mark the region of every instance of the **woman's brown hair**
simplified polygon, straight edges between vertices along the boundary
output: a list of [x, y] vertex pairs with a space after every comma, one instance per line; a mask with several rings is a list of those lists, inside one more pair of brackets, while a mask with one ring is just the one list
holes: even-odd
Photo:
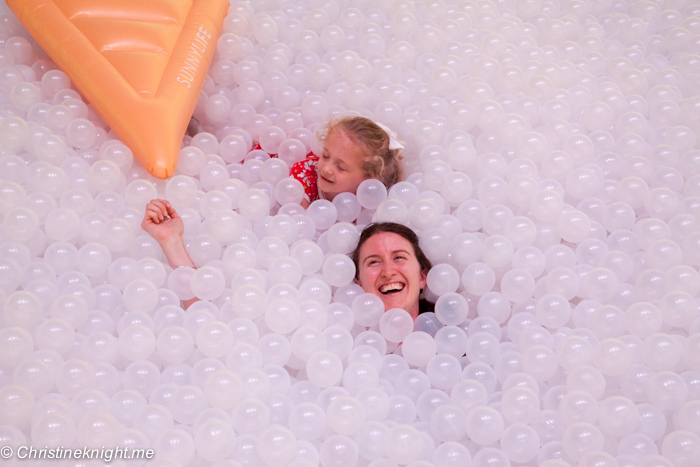
[[432, 264], [420, 247], [418, 237], [413, 230], [401, 224], [390, 222], [377, 223], [369, 224], [362, 232], [359, 239], [358, 244], [351, 256], [354, 263], [356, 271], [355, 278], [359, 278], [359, 269], [360, 251], [363, 244], [373, 236], [384, 232], [397, 234], [407, 240], [411, 245], [422, 272], [427, 273], [432, 268]]

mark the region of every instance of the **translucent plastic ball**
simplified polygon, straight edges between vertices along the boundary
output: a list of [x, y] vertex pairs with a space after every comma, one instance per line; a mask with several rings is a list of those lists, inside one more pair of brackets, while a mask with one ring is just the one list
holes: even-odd
[[86, 446], [99, 449], [104, 444], [118, 442], [120, 429], [119, 423], [113, 415], [103, 412], [92, 412], [85, 416], [81, 422], [77, 426], [76, 438], [78, 442], [85, 443]]
[[588, 296], [588, 298], [601, 302], [605, 302], [609, 300], [617, 293], [618, 285], [618, 281], [616, 275], [610, 270], [606, 268], [594, 268], [588, 272], [584, 278], [582, 285]]
[[118, 166], [114, 162], [107, 160], [101, 160], [94, 163], [90, 168], [88, 175], [88, 179], [93, 189], [97, 191], [106, 191], [115, 190], [119, 184], [120, 180], [121, 172]]
[[71, 242], [77, 237], [80, 232], [80, 218], [73, 210], [65, 208], [58, 208], [49, 213], [44, 222], [47, 236], [59, 242]]
[[104, 226], [100, 238], [100, 242], [106, 246], [111, 252], [118, 253], [126, 251], [130, 248], [134, 241], [134, 233], [132, 227], [129, 222], [123, 219], [110, 219]]
[[336, 195], [332, 201], [337, 210], [338, 216], [338, 220], [342, 222], [351, 222], [358, 218], [362, 208], [359, 202], [356, 195], [352, 193], [345, 192]]
[[172, 428], [161, 433], [153, 444], [154, 452], [157, 448], [159, 455], [167, 458], [180, 459], [184, 462], [191, 462], [194, 458], [196, 452], [195, 443], [192, 436], [184, 430], [177, 428]]
[[330, 248], [334, 253], [348, 254], [355, 250], [356, 247], [359, 240], [359, 232], [355, 226], [346, 222], [338, 222], [328, 229], [327, 241]]
[[170, 326], [162, 331], [157, 337], [156, 346], [158, 353], [164, 360], [170, 363], [180, 363], [184, 361], [191, 355], [194, 350], [194, 340], [190, 333], [185, 328], [177, 326]]
[[322, 434], [326, 427], [326, 415], [323, 409], [317, 404], [310, 402], [302, 402], [293, 407], [289, 415], [289, 427], [299, 440], [313, 440]]
[[366, 416], [364, 406], [356, 398], [348, 396], [342, 396], [334, 399], [328, 406], [326, 410], [327, 423], [330, 428], [337, 433], [343, 435], [351, 435], [357, 432], [361, 428], [365, 421]]
[[198, 454], [209, 461], [219, 461], [224, 459], [232, 453], [234, 448], [236, 436], [234, 431], [231, 425], [222, 420], [214, 419], [210, 419], [199, 425], [194, 436], [195, 448]]
[[493, 465], [506, 466], [510, 464], [510, 461], [507, 455], [500, 449], [493, 447], [486, 447], [477, 452], [472, 459], [472, 465], [476, 467], [484, 467]]
[[60, 296], [52, 303], [50, 311], [52, 318], [62, 319], [68, 322], [76, 329], [84, 324], [88, 317], [89, 310], [86, 301], [74, 295], [65, 294]]
[[297, 162], [302, 161], [306, 155], [307, 152], [306, 147], [303, 142], [293, 138], [289, 138], [281, 143], [278, 148], [278, 157], [283, 161], [287, 163], [290, 167]]
[[131, 361], [143, 360], [149, 357], [155, 351], [156, 341], [153, 331], [142, 325], [131, 325], [120, 333], [118, 344], [120, 354], [127, 359]]
[[199, 203], [199, 207], [201, 214], [204, 219], [210, 219], [216, 214], [221, 211], [226, 211], [230, 210], [232, 202], [228, 195], [221, 191], [215, 190], [211, 190], [202, 196]]
[[28, 111], [32, 106], [41, 102], [41, 93], [39, 88], [32, 83], [24, 82], [20, 82], [13, 86], [10, 96], [10, 100], [14, 106], [18, 108], [19, 110]]
[[503, 323], [507, 320], [511, 313], [511, 305], [504, 295], [498, 292], [488, 292], [480, 297], [477, 303], [477, 313], [481, 316], [493, 318], [497, 323]]
[[232, 371], [226, 370], [219, 370], [210, 374], [203, 388], [204, 393], [207, 401], [211, 406], [224, 410], [229, 410], [236, 406], [243, 396], [243, 384], [240, 376]]
[[561, 295], [553, 294], [547, 294], [538, 300], [534, 311], [539, 323], [546, 327], [553, 329], [559, 328], [568, 322], [572, 312], [571, 307], [567, 299]]
[[398, 424], [389, 429], [385, 437], [384, 444], [387, 457], [392, 461], [401, 464], [409, 464], [417, 460], [420, 456], [422, 444], [419, 432], [413, 426], [402, 424]]
[[420, 367], [425, 366], [428, 362], [436, 353], [436, 345], [434, 339], [427, 333], [419, 331], [409, 334], [404, 340], [402, 346], [404, 359], [410, 364]]
[[465, 424], [467, 435], [476, 443], [482, 446], [487, 446], [492, 444], [500, 439], [504, 428], [503, 418], [499, 412], [491, 407], [485, 406], [480, 406], [474, 408], [468, 412]]
[[168, 180], [166, 184], [165, 191], [166, 199], [172, 204], [175, 209], [183, 208], [192, 205], [195, 201], [197, 193], [197, 186], [191, 178], [185, 176], [177, 175]]
[[659, 371], [647, 381], [646, 389], [650, 402], [661, 410], [672, 410], [681, 406], [685, 401], [688, 395], [688, 389], [686, 381], [676, 373], [669, 371]]
[[25, 291], [17, 291], [8, 296], [3, 305], [3, 315], [8, 325], [13, 326], [17, 326], [25, 328], [30, 328], [36, 324], [41, 320], [43, 309], [43, 305], [38, 296], [33, 293]]
[[542, 345], [533, 345], [526, 349], [523, 354], [523, 370], [537, 381], [544, 381], [548, 380], [554, 376], [557, 370], [558, 366], [556, 357], [553, 351], [549, 347]]
[[49, 319], [41, 323], [36, 330], [36, 337], [38, 341], [37, 347], [41, 349], [49, 349], [57, 352], [60, 354], [64, 354], [73, 347], [75, 340], [75, 331], [71, 324], [62, 319]]
[[324, 231], [330, 228], [335, 222], [337, 218], [337, 210], [331, 201], [324, 200], [316, 200], [311, 204], [307, 210], [307, 215], [309, 216], [316, 226], [317, 230]]
[[135, 280], [128, 283], [124, 290], [123, 296], [124, 298], [124, 304], [129, 311], [136, 311], [149, 312], [155, 308], [159, 300], [158, 290], [153, 283], [147, 280]]
[[367, 327], [377, 325], [384, 314], [384, 305], [380, 298], [373, 294], [366, 293], [356, 296], [351, 306], [356, 322], [361, 325]]
[[321, 465], [334, 465], [340, 467], [350, 467], [356, 464], [359, 458], [359, 453], [357, 445], [350, 437], [339, 435], [332, 435], [325, 439], [319, 450], [319, 457]]
[[381, 203], [387, 198], [387, 190], [383, 183], [378, 180], [372, 179], [366, 179], [358, 186], [357, 193], [357, 198], [361, 206], [366, 209], [376, 210]]
[[195, 271], [193, 268], [187, 267], [178, 267], [168, 276], [167, 283], [168, 289], [176, 293], [177, 297], [182, 300], [188, 300], [194, 298], [195, 296], [190, 286], [191, 278]]
[[275, 466], [283, 466], [289, 463], [296, 457], [298, 449], [297, 439], [293, 432], [288, 428], [280, 425], [272, 425], [261, 433], [258, 439], [258, 454], [266, 465]]
[[209, 267], [205, 266], [196, 270], [190, 280], [190, 286], [195, 296], [204, 300], [213, 300], [217, 298], [223, 293], [225, 286], [225, 280], [224, 276], [220, 270], [213, 267]]
[[449, 404], [438, 406], [434, 411], [430, 418], [430, 425], [431, 433], [439, 440], [443, 442], [453, 442], [462, 438], [465, 433], [465, 415], [459, 407]]
[[281, 334], [287, 334], [293, 331], [298, 327], [301, 317], [298, 305], [290, 300], [280, 299], [276, 299], [267, 305], [265, 312], [265, 322], [272, 331]]
[[3, 220], [3, 229], [8, 238], [15, 241], [23, 241], [32, 237], [37, 233], [39, 226], [39, 220], [37, 216], [32, 210], [25, 208], [15, 208], [7, 213]]
[[385, 222], [406, 223], [408, 220], [408, 209], [404, 203], [397, 199], [387, 199], [380, 204], [376, 209], [375, 218], [377, 222]]
[[683, 466], [691, 466], [694, 461], [694, 456], [696, 456], [700, 448], [700, 438], [695, 434], [687, 431], [679, 430], [668, 435], [664, 440], [661, 449], [661, 454], [670, 460], [676, 465]]
[[566, 212], [561, 215], [557, 222], [557, 225], [559, 233], [565, 241], [573, 243], [579, 243], [587, 238], [590, 234], [590, 219], [585, 213], [578, 211], [572, 210]]
[[604, 439], [602, 434], [599, 429], [590, 423], [582, 422], [578, 422], [570, 425], [563, 433], [562, 444], [563, 449], [567, 456], [573, 460], [579, 461], [586, 453], [593, 451], [599, 451], [603, 449]]
[[511, 302], [522, 302], [527, 300], [533, 295], [535, 288], [535, 280], [529, 272], [523, 269], [512, 269], [504, 274], [501, 280], [501, 291]]
[[19, 117], [12, 116], [5, 119], [0, 126], [0, 141], [11, 150], [16, 151], [20, 150], [30, 136], [30, 131], [26, 121]]
[[585, 365], [589, 363], [592, 356], [593, 348], [592, 344], [585, 338], [577, 336], [567, 336], [559, 342], [556, 348], [557, 361], [564, 369], [569, 370], [581, 365]]
[[413, 320], [410, 314], [406, 310], [396, 308], [388, 310], [381, 316], [379, 324], [380, 331], [383, 337], [389, 342], [398, 343], [402, 342], [413, 330]]
[[75, 423], [68, 414], [56, 412], [46, 414], [36, 421], [32, 426], [31, 438], [33, 443], [51, 448], [57, 448], [74, 441], [76, 434], [76, 427]]
[[597, 420], [598, 403], [592, 395], [583, 391], [569, 391], [561, 399], [558, 412], [561, 419], [567, 426], [573, 423], [580, 422], [586, 422], [593, 423]]
[[96, 127], [93, 122], [84, 118], [76, 118], [67, 125], [66, 130], [66, 142], [77, 149], [87, 149], [95, 145], [97, 138], [97, 132]]
[[330, 351], [319, 351], [312, 355], [306, 362], [306, 372], [310, 382], [318, 387], [323, 388], [333, 386], [341, 380], [343, 375], [343, 366], [339, 357]]
[[419, 230], [425, 230], [433, 227], [437, 224], [440, 214], [441, 214], [436, 204], [430, 200], [422, 199], [412, 203], [408, 210], [408, 219], [411, 223], [414, 226]]
[[460, 281], [459, 274], [455, 268], [448, 264], [440, 264], [432, 267], [427, 276], [427, 285], [432, 292], [439, 296], [448, 293], [457, 291]]
[[670, 335], [662, 333], [655, 333], [646, 337], [642, 346], [641, 352], [644, 363], [648, 365], [655, 370], [673, 370], [681, 360], [682, 344]]
[[55, 374], [55, 370], [51, 364], [43, 360], [36, 358], [31, 358], [25, 360], [17, 365], [14, 370], [12, 377], [12, 382], [28, 388], [37, 399], [47, 394], [52, 388], [54, 384]]
[[446, 325], [459, 325], [466, 319], [469, 312], [469, 307], [467, 301], [462, 295], [453, 292], [442, 294], [435, 303], [435, 312], [436, 316], [440, 322]]
[[227, 354], [234, 344], [234, 335], [230, 328], [222, 323], [214, 321], [202, 325], [197, 332], [195, 341], [199, 350], [207, 357], [212, 358], [220, 358]]
[[512, 423], [529, 423], [533, 421], [539, 412], [539, 403], [538, 396], [531, 389], [524, 387], [513, 387], [504, 392], [501, 407], [503, 416]]
[[91, 365], [83, 360], [74, 359], [65, 362], [57, 369], [55, 382], [56, 387], [60, 393], [67, 397], [72, 398], [83, 390], [91, 388], [95, 383], [95, 372]]
[[567, 388], [571, 391], [576, 390], [582, 390], [590, 393], [594, 398], [599, 399], [601, 398], [606, 388], [605, 378], [599, 370], [589, 365], [582, 365], [573, 369], [567, 377], [566, 384]]
[[521, 463], [528, 462], [536, 457], [540, 443], [539, 437], [536, 431], [531, 427], [522, 423], [513, 423], [504, 429], [501, 437], [500, 444], [502, 450], [512, 462]]
[[341, 287], [351, 283], [355, 276], [355, 265], [346, 255], [338, 254], [331, 254], [324, 260], [322, 270], [324, 279], [329, 284], [335, 287]]
[[491, 291], [496, 282], [495, 274], [492, 268], [484, 263], [479, 262], [475, 262], [466, 267], [462, 275], [462, 284], [467, 292], [472, 295], [479, 296]]
[[445, 390], [449, 390], [459, 381], [457, 374], [461, 368], [457, 359], [450, 355], [437, 355], [428, 362], [426, 368], [426, 372], [433, 386]]
[[267, 194], [261, 190], [257, 189], [249, 189], [240, 195], [239, 202], [239, 213], [244, 217], [252, 221], [260, 219], [268, 215], [270, 207], [270, 200]]
[[303, 326], [295, 331], [290, 341], [292, 354], [304, 363], [315, 353], [326, 349], [327, 343], [325, 335], [319, 330], [310, 326]]
[[618, 437], [627, 435], [632, 433], [638, 426], [640, 417], [639, 412], [636, 406], [631, 400], [621, 396], [611, 396], [600, 404], [598, 415], [602, 429], [608, 433]]

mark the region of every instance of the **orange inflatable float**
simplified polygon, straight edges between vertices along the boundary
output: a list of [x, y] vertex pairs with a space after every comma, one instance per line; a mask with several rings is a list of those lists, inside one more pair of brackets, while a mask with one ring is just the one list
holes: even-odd
[[229, 4], [229, 0], [7, 0], [8, 5], [37, 42], [69, 77], [82, 94], [91, 102], [114, 131], [130, 148], [150, 173], [158, 178], [167, 178], [174, 172], [183, 137], [201, 90]]

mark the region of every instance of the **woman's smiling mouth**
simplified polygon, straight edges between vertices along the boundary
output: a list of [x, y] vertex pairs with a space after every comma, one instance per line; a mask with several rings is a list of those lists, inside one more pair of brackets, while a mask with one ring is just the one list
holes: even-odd
[[379, 292], [385, 295], [393, 293], [402, 291], [405, 287], [405, 284], [404, 284], [400, 282], [393, 282], [381, 286], [380, 288], [379, 286]]

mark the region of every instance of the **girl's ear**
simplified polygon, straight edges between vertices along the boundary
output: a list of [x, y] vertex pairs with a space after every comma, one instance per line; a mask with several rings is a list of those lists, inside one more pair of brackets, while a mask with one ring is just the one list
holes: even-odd
[[420, 289], [424, 289], [426, 287], [427, 283], [427, 274], [425, 271], [421, 271], [420, 278]]

